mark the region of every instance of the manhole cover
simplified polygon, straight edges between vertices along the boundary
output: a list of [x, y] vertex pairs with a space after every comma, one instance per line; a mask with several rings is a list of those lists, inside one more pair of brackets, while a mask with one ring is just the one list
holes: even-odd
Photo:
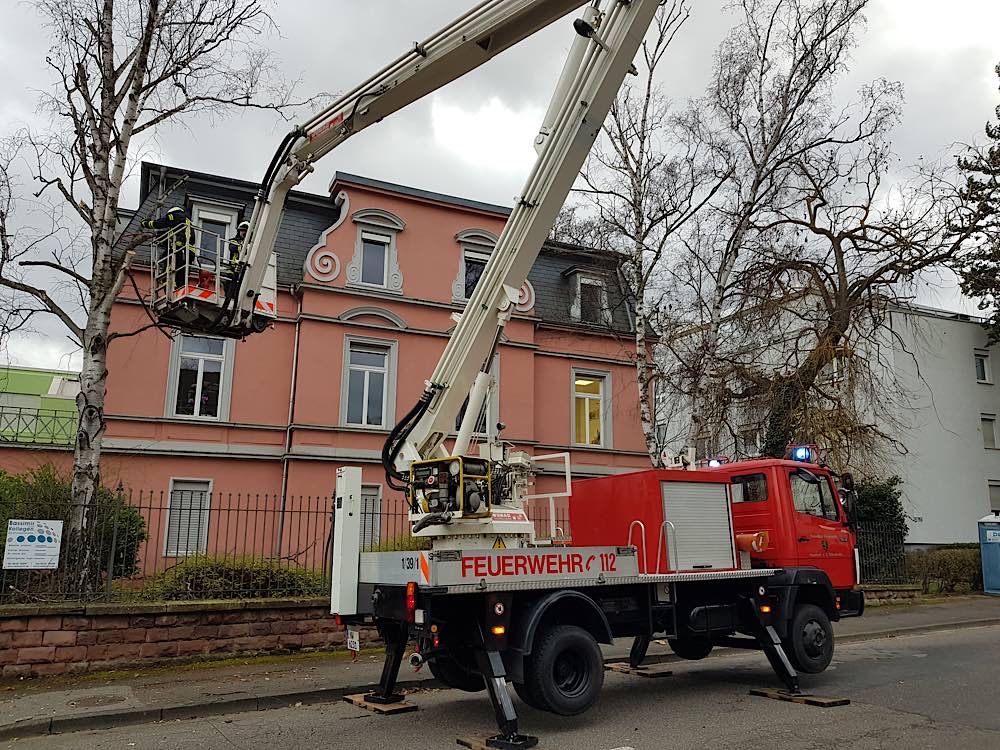
[[74, 707], [100, 707], [124, 702], [126, 698], [120, 695], [90, 695], [68, 702], [67, 706]]

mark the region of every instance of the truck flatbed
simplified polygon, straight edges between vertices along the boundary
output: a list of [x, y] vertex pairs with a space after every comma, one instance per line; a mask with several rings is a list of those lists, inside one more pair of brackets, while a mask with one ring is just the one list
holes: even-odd
[[769, 577], [781, 571], [769, 568], [670, 571], [646, 573], [640, 570], [636, 547], [531, 547], [501, 550], [459, 550], [361, 553], [358, 584], [363, 585], [405, 585], [413, 581], [424, 592], [440, 594], [459, 594], [554, 589], [558, 588], [713, 581]]

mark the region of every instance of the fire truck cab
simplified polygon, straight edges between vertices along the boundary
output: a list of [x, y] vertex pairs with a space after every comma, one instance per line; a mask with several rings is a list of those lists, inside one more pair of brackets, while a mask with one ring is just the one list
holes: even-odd
[[789, 460], [761, 459], [723, 465], [707, 471], [726, 476], [731, 484], [734, 530], [737, 535], [764, 532], [768, 538], [768, 545], [762, 552], [751, 551], [752, 560], [773, 568], [815, 568], [825, 572], [840, 599], [840, 610], [853, 612], [863, 607], [860, 592], [853, 591], [859, 582], [856, 536], [854, 528], [852, 488], [838, 487], [828, 468]]

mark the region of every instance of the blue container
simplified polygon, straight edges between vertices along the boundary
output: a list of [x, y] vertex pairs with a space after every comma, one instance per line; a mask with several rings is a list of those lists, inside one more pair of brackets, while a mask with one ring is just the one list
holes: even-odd
[[1000, 595], [1000, 512], [993, 515], [987, 516], [978, 521], [983, 573], [984, 591], [989, 594]]

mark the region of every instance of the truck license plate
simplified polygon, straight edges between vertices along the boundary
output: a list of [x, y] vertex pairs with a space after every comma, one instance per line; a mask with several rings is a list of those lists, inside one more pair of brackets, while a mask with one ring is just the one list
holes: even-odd
[[360, 636], [359, 631], [348, 628], [347, 633], [347, 649], [356, 652], [360, 651]]

